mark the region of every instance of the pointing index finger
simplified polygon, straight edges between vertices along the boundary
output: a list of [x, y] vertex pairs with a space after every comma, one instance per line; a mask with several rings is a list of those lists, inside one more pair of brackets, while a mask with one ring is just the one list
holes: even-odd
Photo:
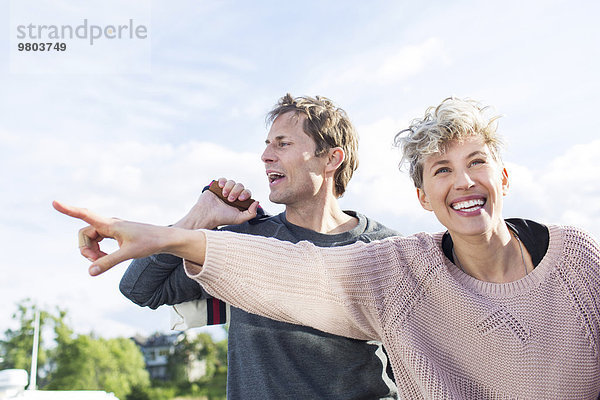
[[52, 204], [55, 209], [60, 212], [68, 216], [75, 218], [80, 219], [86, 222], [91, 225], [96, 225], [107, 222], [104, 218], [84, 208], [76, 207], [67, 205], [55, 200]]

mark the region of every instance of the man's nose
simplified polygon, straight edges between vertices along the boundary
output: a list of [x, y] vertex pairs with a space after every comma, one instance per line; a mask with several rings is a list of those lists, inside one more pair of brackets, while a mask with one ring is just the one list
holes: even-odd
[[276, 157], [270, 145], [267, 145], [261, 156], [261, 160], [265, 163], [270, 163], [275, 161]]

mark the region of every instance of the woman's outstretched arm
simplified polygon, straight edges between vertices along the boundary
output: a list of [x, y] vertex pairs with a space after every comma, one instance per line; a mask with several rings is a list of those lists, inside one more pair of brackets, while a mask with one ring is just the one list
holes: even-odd
[[[206, 248], [206, 240], [203, 232], [167, 227], [163, 227], [121, 220], [114, 218], [106, 218], [86, 209], [67, 205], [54, 201], [53, 206], [56, 210], [64, 214], [82, 220], [90, 225], [81, 229], [78, 234], [80, 253], [92, 262], [88, 272], [94, 276], [101, 274], [119, 263], [131, 259], [144, 257], [158, 253], [169, 253], [202, 265], [204, 261]], [[100, 242], [106, 238], [116, 239], [120, 249], [108, 255], [100, 249]]]
[[[392, 267], [401, 263], [395, 240], [384, 240], [366, 244], [361, 242], [346, 246], [322, 249], [306, 242], [294, 244], [273, 239], [227, 232], [195, 231], [149, 225], [100, 216], [88, 210], [53, 202], [54, 207], [62, 213], [86, 221], [89, 225], [79, 231], [80, 253], [93, 262], [90, 268], [90, 275], [98, 275], [127, 259], [144, 257], [157, 253], [170, 253], [189, 261], [186, 269], [189, 276], [199, 282], [212, 295], [247, 311], [281, 321], [310, 326], [327, 332], [357, 339], [382, 339], [381, 311], [385, 302], [385, 295], [394, 287], [401, 269]], [[120, 249], [110, 254], [100, 251], [99, 242], [106, 237], [116, 239]]]

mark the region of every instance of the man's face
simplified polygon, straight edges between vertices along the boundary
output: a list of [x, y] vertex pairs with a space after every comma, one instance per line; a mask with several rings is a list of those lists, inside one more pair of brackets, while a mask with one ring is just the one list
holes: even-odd
[[303, 126], [306, 116], [289, 112], [277, 117], [273, 123], [265, 141], [266, 147], [261, 158], [264, 163], [270, 186], [270, 201], [288, 206], [312, 200], [322, 187], [327, 157], [315, 157], [316, 143], [303, 130]]

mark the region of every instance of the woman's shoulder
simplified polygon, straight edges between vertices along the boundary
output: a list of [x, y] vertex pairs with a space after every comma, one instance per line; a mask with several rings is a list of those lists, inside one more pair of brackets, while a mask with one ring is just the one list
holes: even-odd
[[554, 233], [562, 235], [566, 247], [573, 248], [578, 248], [578, 247], [591, 249], [595, 249], [596, 251], [600, 251], [600, 247], [596, 237], [584, 228], [568, 225], [548, 225], [551, 235]]
[[393, 254], [390, 254], [396, 261], [400, 265], [406, 266], [415, 265], [419, 265], [423, 262], [429, 264], [437, 264], [440, 262], [441, 250], [441, 243], [443, 232], [434, 233], [420, 232], [407, 236], [394, 236], [383, 239], [367, 244], [369, 246], [381, 246], [383, 251], [386, 252], [391, 250]]
[[413, 248], [420, 248], [423, 250], [427, 250], [433, 247], [439, 247], [439, 243], [444, 232], [428, 233], [430, 232], [419, 232], [406, 236], [391, 236], [374, 242], [378, 242], [392, 244], [397, 247], [402, 248], [408, 247]]

